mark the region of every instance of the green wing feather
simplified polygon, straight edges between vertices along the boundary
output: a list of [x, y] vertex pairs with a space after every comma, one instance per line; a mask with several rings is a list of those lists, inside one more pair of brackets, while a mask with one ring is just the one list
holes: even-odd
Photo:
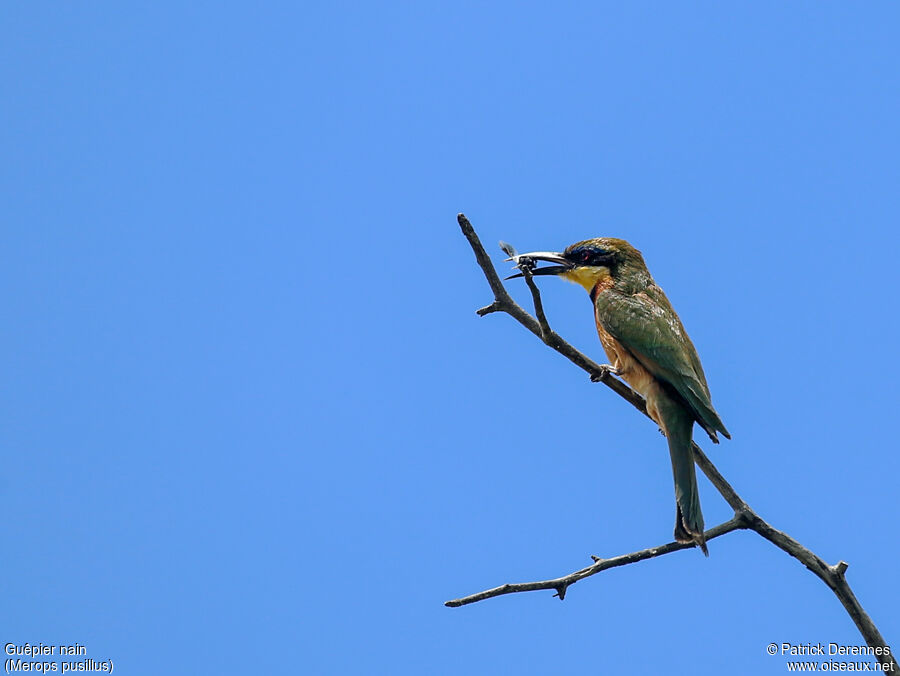
[[713, 407], [706, 379], [696, 350], [668, 299], [658, 286], [651, 284], [637, 294], [629, 295], [613, 290], [598, 294], [596, 301], [597, 317], [604, 329], [625, 346], [654, 377], [671, 385], [687, 403], [697, 420], [715, 440], [714, 431], [718, 431], [730, 439], [730, 435]]

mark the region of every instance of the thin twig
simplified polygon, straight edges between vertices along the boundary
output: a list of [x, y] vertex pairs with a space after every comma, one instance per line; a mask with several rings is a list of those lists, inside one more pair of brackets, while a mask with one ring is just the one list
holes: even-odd
[[[736, 514], [732, 519], [709, 530], [705, 535], [707, 541], [738, 529], [752, 530], [802, 563], [828, 586], [840, 601], [869, 646], [883, 649], [888, 647], [883, 637], [854, 594], [845, 577], [848, 564], [842, 560], [832, 567], [813, 552], [785, 533], [777, 530], [753, 511], [721, 474], [699, 447], [693, 443], [694, 458], [697, 464]], [[557, 352], [588, 373], [595, 382], [601, 382], [644, 414], [648, 416], [643, 398], [626, 384], [611, 375], [608, 366], [598, 364], [576, 349], [551, 329], [545, 315], [540, 294], [529, 270], [522, 269], [534, 303], [536, 319], [515, 302], [506, 290], [472, 226], [464, 214], [458, 214], [458, 221], [494, 294], [494, 302], [478, 311], [480, 317], [497, 311], [508, 314]], [[594, 564], [563, 577], [535, 582], [508, 584], [447, 602], [447, 606], [456, 607], [511, 593], [551, 589], [555, 590], [560, 599], [564, 599], [567, 588], [576, 582], [610, 568], [630, 564], [695, 546], [672, 542], [661, 546], [607, 559], [596, 559]], [[893, 655], [874, 655], [885, 666], [885, 670], [900, 671]]]
[[558, 338], [549, 325], [543, 306], [542, 300], [539, 289], [534, 281], [531, 269], [527, 266], [523, 265], [518, 268], [522, 271], [526, 284], [531, 292], [535, 311], [535, 316], [541, 330], [541, 337], [544, 342], [552, 347], [555, 343], [554, 338]]

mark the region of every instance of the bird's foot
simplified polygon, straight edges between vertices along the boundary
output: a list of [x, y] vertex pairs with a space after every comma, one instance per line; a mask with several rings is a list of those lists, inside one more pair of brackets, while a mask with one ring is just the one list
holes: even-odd
[[621, 370], [610, 364], [602, 364], [596, 373], [591, 374], [590, 378], [592, 382], [600, 382], [605, 379], [608, 375], [612, 375], [616, 376], [621, 375]]

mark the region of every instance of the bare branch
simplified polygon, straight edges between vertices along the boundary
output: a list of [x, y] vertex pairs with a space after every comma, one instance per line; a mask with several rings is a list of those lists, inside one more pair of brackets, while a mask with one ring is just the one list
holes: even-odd
[[[507, 584], [458, 599], [445, 602], [447, 607], [457, 607], [494, 597], [511, 593], [554, 589], [560, 599], [564, 599], [567, 588], [579, 581], [608, 569], [626, 565], [653, 558], [684, 549], [692, 549], [696, 545], [670, 542], [663, 545], [607, 559], [593, 557], [595, 564], [559, 578], [536, 582]], [[747, 527], [743, 518], [735, 517], [730, 520], [707, 531], [705, 537], [707, 541], [738, 529]]]
[[[738, 529], [752, 530], [802, 563], [831, 589], [840, 601], [870, 647], [887, 648], [886, 642], [853, 593], [845, 578], [848, 564], [843, 561], [831, 566], [787, 534], [776, 529], [755, 513], [737, 493], [698, 446], [693, 444], [694, 457], [697, 464], [736, 514], [732, 519], [709, 530], [705, 534], [707, 541]], [[460, 212], [458, 221], [494, 294], [494, 302], [478, 311], [480, 317], [497, 311], [508, 314], [557, 352], [588, 373], [595, 382], [601, 382], [647, 416], [644, 399], [625, 383], [612, 376], [608, 366], [598, 364], [577, 350], [552, 330], [545, 316], [540, 294], [529, 270], [522, 266], [523, 275], [531, 292], [537, 320], [514, 301], [505, 288], [468, 219]], [[510, 593], [554, 589], [559, 599], [564, 599], [568, 587], [580, 580], [608, 569], [641, 561], [684, 549], [693, 548], [693, 544], [671, 543], [607, 559], [596, 559], [594, 564], [565, 576], [549, 580], [505, 585], [446, 602], [448, 607], [456, 607]], [[897, 663], [892, 655], [874, 655], [887, 669], [898, 671]]]

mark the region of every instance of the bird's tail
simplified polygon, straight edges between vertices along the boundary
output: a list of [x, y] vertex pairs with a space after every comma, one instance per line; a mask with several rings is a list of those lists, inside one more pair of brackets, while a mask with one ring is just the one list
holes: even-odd
[[665, 431], [669, 448], [675, 486], [676, 506], [676, 521], [674, 535], [676, 542], [697, 545], [708, 556], [704, 533], [704, 522], [701, 509], [692, 448], [692, 432], [694, 420], [691, 415], [675, 402], [667, 402], [666, 410], [661, 410], [665, 423]]

